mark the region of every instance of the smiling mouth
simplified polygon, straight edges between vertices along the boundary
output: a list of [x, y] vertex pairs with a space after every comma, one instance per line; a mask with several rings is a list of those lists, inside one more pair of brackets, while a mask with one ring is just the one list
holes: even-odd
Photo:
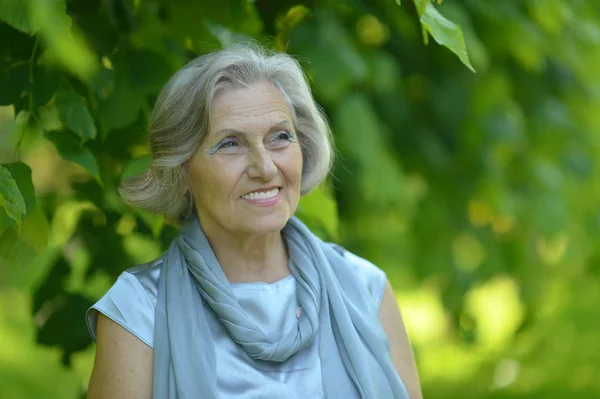
[[281, 190], [280, 186], [266, 191], [257, 191], [246, 194], [241, 197], [242, 199], [251, 200], [266, 200], [274, 198], [278, 195]]

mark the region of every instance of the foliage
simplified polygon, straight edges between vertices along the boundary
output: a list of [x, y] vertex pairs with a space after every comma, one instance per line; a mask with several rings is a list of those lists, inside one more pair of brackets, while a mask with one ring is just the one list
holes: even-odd
[[[298, 56], [310, 78], [315, 96], [330, 118], [339, 153], [332, 179], [302, 200], [298, 213], [320, 236], [336, 241], [385, 269], [394, 286], [414, 345], [425, 394], [427, 398], [555, 398], [600, 396], [600, 319], [592, 317], [600, 301], [600, 207], [599, 131], [600, 117], [600, 3], [581, 0], [445, 0], [441, 5], [427, 0], [402, 1], [316, 0], [299, 3], [286, 0], [177, 0], [0, 0], [0, 339], [2, 394], [12, 398], [83, 396], [95, 351], [84, 324], [85, 309], [101, 296], [124, 269], [159, 256], [177, 232], [160, 217], [125, 206], [115, 190], [122, 178], [140, 173], [150, 164], [144, 128], [158, 91], [171, 74], [191, 58], [239, 40], [255, 39]], [[430, 36], [442, 46], [427, 45]]]

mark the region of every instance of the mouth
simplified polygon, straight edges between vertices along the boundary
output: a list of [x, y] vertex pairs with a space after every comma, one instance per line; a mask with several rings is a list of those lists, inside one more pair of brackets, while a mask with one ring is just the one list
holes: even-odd
[[269, 200], [277, 197], [282, 189], [281, 187], [271, 187], [269, 188], [256, 190], [244, 195], [240, 198], [243, 199], [253, 201], [260, 201]]

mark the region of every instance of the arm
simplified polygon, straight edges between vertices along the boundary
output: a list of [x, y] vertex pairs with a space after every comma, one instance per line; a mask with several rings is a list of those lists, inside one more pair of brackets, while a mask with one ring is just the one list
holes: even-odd
[[387, 281], [379, 313], [379, 318], [390, 343], [392, 359], [394, 365], [404, 384], [411, 399], [422, 399], [422, 394], [420, 386], [418, 374], [416, 368], [412, 349], [392, 287]]
[[103, 314], [99, 314], [97, 326], [97, 341], [96, 356], [88, 391], [88, 399], [152, 399], [153, 372], [153, 350], [135, 336]]

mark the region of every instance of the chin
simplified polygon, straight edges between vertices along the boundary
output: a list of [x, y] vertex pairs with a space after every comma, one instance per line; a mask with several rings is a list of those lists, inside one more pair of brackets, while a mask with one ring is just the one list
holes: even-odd
[[284, 227], [291, 216], [286, 215], [282, 214], [274, 215], [255, 217], [251, 218], [249, 217], [243, 218], [246, 219], [244, 224], [247, 228], [243, 230], [245, 230], [254, 233], [254, 234], [265, 235], [281, 231]]

